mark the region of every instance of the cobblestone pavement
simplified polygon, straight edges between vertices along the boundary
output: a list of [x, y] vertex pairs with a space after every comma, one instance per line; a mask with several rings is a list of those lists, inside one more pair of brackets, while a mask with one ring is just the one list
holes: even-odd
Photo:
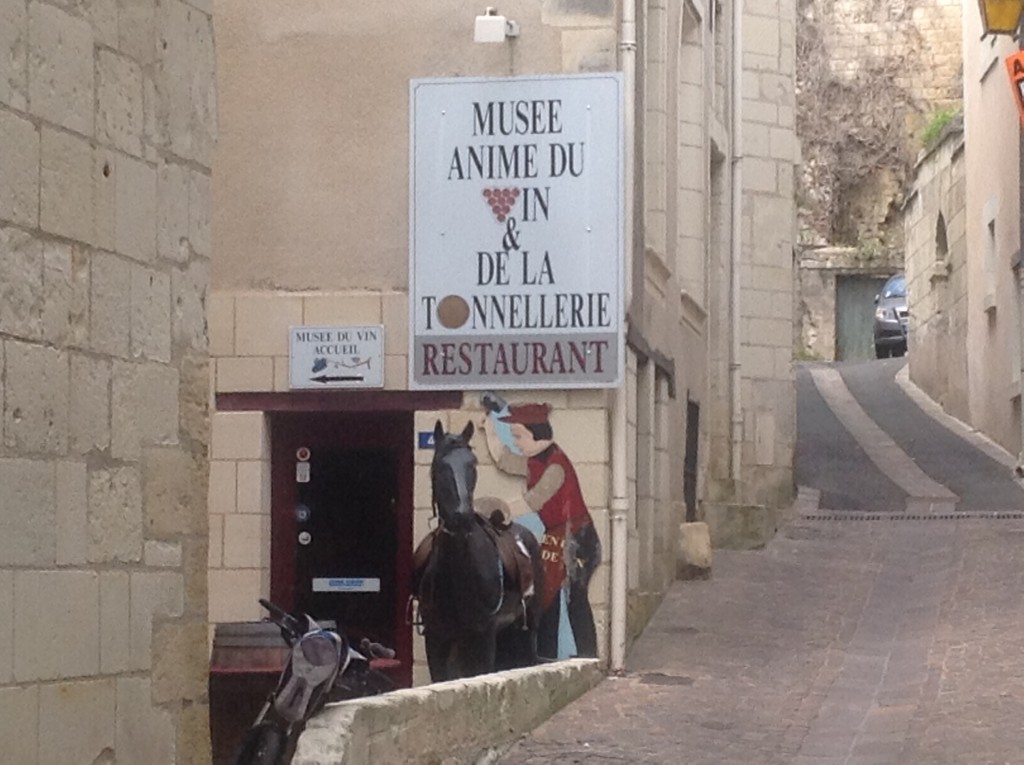
[[783, 531], [764, 551], [717, 551], [712, 580], [676, 584], [630, 655], [625, 676], [607, 680], [514, 746], [500, 762], [533, 765], [544, 763], [748, 763], [812, 765], [957, 764], [1024, 763], [1024, 520], [798, 521]]
[[[500, 761], [509, 765], [638, 763], [816, 765], [1024, 765], [1024, 497], [1006, 469], [979, 456], [977, 446], [936, 427], [906, 395], [894, 405], [869, 374], [881, 370], [889, 387], [900, 365], [882, 363], [872, 369], [839, 368], [848, 388], [831, 388], [831, 402], [816, 397], [801, 400], [801, 439], [812, 438], [815, 469], [804, 485], [818, 485], [825, 503], [783, 528], [763, 551], [716, 551], [710, 581], [674, 583], [649, 626], [630, 651], [625, 676], [609, 678], [513, 746]], [[956, 512], [908, 512], [923, 472], [940, 485], [955, 488]], [[872, 465], [864, 456], [887, 437], [913, 459]], [[846, 389], [886, 433], [872, 435]], [[801, 396], [815, 388], [804, 370]], [[839, 420], [860, 428], [852, 438]], [[838, 400], [847, 410], [836, 418]], [[917, 462], [916, 447], [928, 450]]]

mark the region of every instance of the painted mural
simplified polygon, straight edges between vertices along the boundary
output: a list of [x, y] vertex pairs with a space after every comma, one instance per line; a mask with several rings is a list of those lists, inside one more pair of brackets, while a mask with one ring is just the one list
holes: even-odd
[[513, 519], [534, 533], [541, 542], [541, 552], [544, 570], [541, 615], [538, 631], [538, 654], [543, 658], [597, 657], [596, 627], [589, 599], [589, 583], [601, 560], [601, 543], [583, 495], [572, 461], [556, 442], [549, 418], [550, 405], [542, 402], [509, 405], [496, 393], [486, 392], [480, 401], [488, 411], [484, 426], [488, 448], [500, 471], [526, 479], [522, 495], [507, 501]]

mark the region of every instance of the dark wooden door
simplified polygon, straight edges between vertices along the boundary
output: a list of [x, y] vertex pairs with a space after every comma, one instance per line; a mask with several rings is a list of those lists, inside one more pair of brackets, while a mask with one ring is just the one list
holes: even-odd
[[283, 413], [272, 416], [272, 599], [286, 607], [310, 613], [315, 618], [335, 621], [356, 644], [363, 636], [395, 648], [402, 663], [405, 684], [411, 684], [411, 628], [405, 624], [405, 609], [409, 594], [412, 536], [412, 452], [413, 422], [411, 413]]

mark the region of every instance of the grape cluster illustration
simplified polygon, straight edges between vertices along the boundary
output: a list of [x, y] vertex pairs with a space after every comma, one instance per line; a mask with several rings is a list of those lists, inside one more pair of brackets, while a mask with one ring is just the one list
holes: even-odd
[[511, 211], [520, 192], [520, 188], [491, 188], [484, 189], [482, 193], [499, 222], [504, 222]]

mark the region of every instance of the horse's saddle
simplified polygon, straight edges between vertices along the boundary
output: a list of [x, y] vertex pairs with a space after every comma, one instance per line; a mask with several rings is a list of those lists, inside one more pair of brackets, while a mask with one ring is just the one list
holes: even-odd
[[[534, 574], [529, 552], [513, 524], [504, 520], [500, 513], [486, 517], [476, 512], [476, 521], [484, 530], [495, 545], [505, 573], [505, 589], [513, 589], [516, 585], [522, 594], [523, 600], [527, 601], [533, 597], [535, 589]], [[418, 593], [420, 579], [432, 551], [435, 537], [442, 529], [436, 528], [424, 537], [415, 549], [413, 557], [413, 591]]]

